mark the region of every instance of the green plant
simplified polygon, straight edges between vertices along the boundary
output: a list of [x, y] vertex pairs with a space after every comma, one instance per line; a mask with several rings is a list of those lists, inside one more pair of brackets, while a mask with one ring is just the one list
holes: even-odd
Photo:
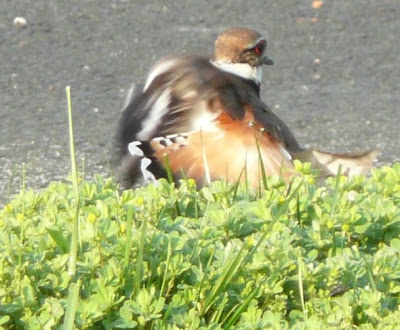
[[318, 187], [313, 182], [313, 176], [307, 172], [295, 179], [289, 188], [279, 183], [279, 179], [268, 178], [269, 191], [250, 193], [245, 186], [214, 182], [198, 191], [193, 180], [183, 180], [178, 188], [164, 180], [140, 189], [119, 191], [118, 185], [111, 180], [97, 176], [93, 182], [80, 181], [79, 242], [76, 269], [77, 281], [72, 281], [69, 273], [70, 241], [74, 228], [76, 199], [73, 184], [55, 182], [42, 192], [25, 189], [0, 211], [0, 326], [10, 328], [50, 329], [70, 320], [66, 315], [70, 301], [75, 298], [76, 308], [72, 324], [79, 328], [236, 328], [240, 329], [267, 328], [355, 328], [399, 327], [400, 261], [400, 164], [373, 170], [371, 177], [333, 178], [327, 181], [326, 186]]

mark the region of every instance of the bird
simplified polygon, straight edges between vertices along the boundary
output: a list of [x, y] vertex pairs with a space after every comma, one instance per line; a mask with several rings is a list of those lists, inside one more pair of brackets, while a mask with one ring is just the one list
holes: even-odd
[[338, 154], [303, 148], [287, 125], [275, 114], [261, 98], [260, 94], [263, 67], [275, 63], [266, 55], [267, 41], [257, 30], [239, 27], [228, 29], [219, 34], [215, 42], [214, 53], [211, 58], [194, 55], [174, 55], [163, 58], [151, 68], [144, 82], [136, 85], [128, 92], [117, 131], [117, 141], [121, 162], [121, 171], [123, 180], [127, 186], [143, 185], [171, 174], [176, 181], [182, 178], [193, 178], [200, 187], [221, 178], [233, 183], [246, 180], [252, 187], [257, 188], [263, 176], [279, 175], [289, 182], [294, 174], [294, 159], [310, 163], [324, 177], [337, 175], [340, 167], [345, 175], [365, 174], [371, 167], [376, 155], [375, 151], [352, 154]]

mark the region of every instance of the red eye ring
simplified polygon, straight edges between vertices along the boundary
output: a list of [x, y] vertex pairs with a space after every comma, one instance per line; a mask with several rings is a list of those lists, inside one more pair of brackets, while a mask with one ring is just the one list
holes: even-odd
[[266, 42], [265, 40], [261, 40], [254, 48], [255, 51], [257, 55], [259, 55], [263, 53], [266, 47]]

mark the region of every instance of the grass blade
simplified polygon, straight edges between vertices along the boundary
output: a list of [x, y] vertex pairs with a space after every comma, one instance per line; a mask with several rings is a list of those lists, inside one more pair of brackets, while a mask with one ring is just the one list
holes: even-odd
[[70, 146], [71, 167], [72, 177], [72, 181], [75, 199], [75, 216], [73, 226], [73, 230], [71, 238], [70, 259], [69, 257], [68, 272], [70, 276], [75, 275], [76, 271], [77, 255], [78, 247], [79, 225], [79, 202], [80, 204], [79, 196], [78, 175], [77, 173], [76, 162], [74, 144], [73, 124], [72, 113], [72, 106], [70, 90], [70, 86], [66, 86], [66, 92], [68, 107], [69, 138]]
[[[268, 182], [265, 167], [264, 162], [262, 156], [261, 149], [259, 141], [259, 136], [258, 138], [257, 133], [255, 133], [255, 137], [256, 143], [259, 159], [260, 170], [262, 179], [263, 187], [266, 190], [268, 190]], [[260, 138], [263, 132], [264, 131], [260, 131]]]
[[208, 184], [208, 187], [211, 183], [210, 171], [209, 169], [206, 152], [203, 141], [203, 137], [202, 132], [200, 129], [200, 134], [202, 149], [203, 162], [204, 166], [205, 174], [204, 172], [205, 177], [204, 179], [207, 186]]
[[174, 179], [170, 164], [169, 160], [168, 155], [164, 155], [165, 169], [165, 170], [167, 174], [167, 178], [169, 183], [173, 183], [174, 181]]
[[[229, 329], [236, 323], [243, 311], [247, 310], [246, 309], [249, 305], [252, 300], [257, 294], [259, 290], [259, 287], [256, 287], [248, 296], [242, 304], [237, 308], [232, 316], [225, 325], [224, 327], [225, 329]], [[225, 324], [225, 319], [224, 322]]]
[[6, 203], [9, 203], [11, 194], [11, 188], [15, 175], [16, 171], [16, 167], [17, 166], [13, 165], [12, 171], [7, 187], [7, 196]]
[[303, 262], [301, 258], [301, 255], [299, 255], [298, 258], [298, 280], [299, 292], [302, 308], [305, 320], [309, 319], [308, 318], [308, 312], [305, 305], [304, 290], [303, 280], [302, 273]]
[[[332, 219], [334, 216], [338, 199], [338, 197], [340, 193], [339, 189], [341, 173], [342, 171], [342, 165], [339, 165], [338, 171], [336, 176], [334, 192], [330, 211], [330, 218]], [[335, 228], [332, 228], [333, 246], [333, 254], [335, 257], [336, 253], [336, 235]]]
[[126, 238], [124, 256], [124, 264], [126, 270], [129, 266], [129, 259], [131, 246], [132, 236], [132, 232], [133, 212], [133, 207], [128, 207], [127, 210], [127, 221], [126, 234]]
[[132, 268], [130, 262], [130, 255], [132, 244], [132, 236], [133, 216], [134, 208], [130, 205], [127, 208], [127, 219], [126, 236], [125, 245], [124, 258], [125, 280], [125, 297], [131, 297], [133, 288], [134, 277], [132, 275]]
[[81, 285], [81, 281], [79, 280], [78, 279], [77, 283], [71, 283], [69, 287], [69, 292], [68, 296], [67, 305], [64, 321], [62, 329], [65, 330], [69, 330], [73, 329], [75, 317], [75, 315], [77, 307], [79, 295], [79, 289]]
[[238, 252], [235, 257], [231, 259], [231, 260], [224, 269], [221, 275], [218, 279], [210, 294], [206, 300], [200, 313], [203, 316], [217, 299], [219, 295], [228, 284], [229, 284], [233, 277], [237, 272], [243, 261], [242, 253], [244, 246]]
[[138, 248], [136, 264], [136, 268], [134, 284], [135, 292], [134, 294], [136, 295], [139, 293], [140, 289], [140, 285], [142, 280], [143, 270], [143, 264], [144, 252], [146, 240], [147, 222], [147, 218], [143, 219], [142, 227], [140, 232], [140, 236], [138, 241], [139, 245]]

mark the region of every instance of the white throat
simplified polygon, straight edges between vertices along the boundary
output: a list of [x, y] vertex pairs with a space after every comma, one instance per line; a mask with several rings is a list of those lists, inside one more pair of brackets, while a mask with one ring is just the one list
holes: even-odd
[[210, 61], [213, 65], [221, 70], [231, 73], [246, 79], [252, 80], [260, 85], [262, 81], [262, 66], [253, 67], [246, 63], [234, 63], [219, 61]]

